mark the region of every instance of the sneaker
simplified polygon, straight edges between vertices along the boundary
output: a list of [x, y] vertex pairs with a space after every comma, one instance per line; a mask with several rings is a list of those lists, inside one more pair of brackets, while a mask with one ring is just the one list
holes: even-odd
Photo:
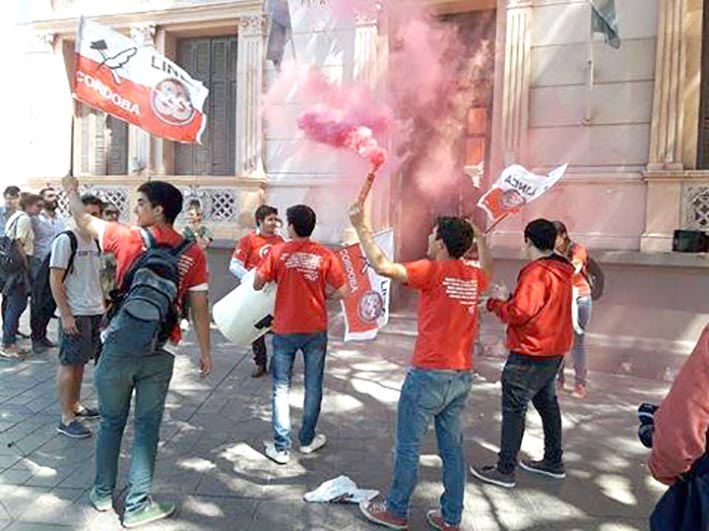
[[458, 525], [453, 525], [446, 523], [444, 519], [440, 510], [431, 510], [427, 512], [426, 518], [428, 523], [431, 528], [437, 531], [460, 531], [461, 527]]
[[289, 452], [284, 450], [280, 451], [276, 449], [273, 443], [266, 444], [265, 455], [270, 459], [276, 463], [280, 465], [284, 465], [288, 463], [290, 456]]
[[572, 393], [571, 396], [576, 399], [584, 399], [587, 397], [588, 391], [587, 393], [587, 388], [585, 384], [576, 384]]
[[36, 341], [32, 341], [31, 348], [31, 352], [34, 354], [41, 354], [46, 353], [49, 349], [49, 347], [41, 343]]
[[321, 448], [326, 445], [327, 441], [327, 437], [323, 434], [317, 434], [313, 440], [309, 445], [304, 446], [300, 445], [300, 452], [305, 454], [309, 454], [313, 453]]
[[566, 476], [565, 469], [563, 463], [553, 464], [545, 460], [522, 460], [519, 464], [521, 468], [529, 472], [535, 473], [558, 479], [564, 479]]
[[258, 378], [263, 376], [267, 374], [267, 369], [265, 365], [256, 365], [253, 370], [251, 376], [253, 378]]
[[126, 513], [123, 518], [123, 526], [127, 528], [132, 528], [147, 524], [171, 516], [174, 512], [176, 507], [174, 503], [158, 503], [150, 499], [142, 509], [131, 513]]
[[91, 431], [87, 428], [80, 422], [77, 420], [72, 420], [69, 424], [65, 424], [61, 422], [56, 428], [58, 432], [72, 438], [80, 439], [87, 438], [91, 436]]
[[367, 520], [378, 525], [397, 530], [408, 530], [408, 524], [406, 519], [398, 517], [389, 512], [384, 501], [380, 498], [369, 501], [364, 501], [360, 502], [359, 507], [361, 512]]
[[470, 467], [470, 471], [473, 476], [481, 481], [499, 486], [505, 488], [514, 488], [516, 485], [516, 480], [514, 471], [508, 474], [505, 474], [499, 471], [496, 465], [487, 465], [480, 467]]
[[96, 488], [92, 488], [89, 493], [89, 498], [93, 506], [97, 511], [101, 512], [105, 512], [113, 508], [112, 496], [107, 496], [103, 497], [96, 494], [95, 489]]
[[16, 345], [9, 345], [0, 349], [0, 357], [8, 359], [18, 360], [23, 358], [23, 351], [19, 349]]
[[45, 337], [41, 339], [34, 342], [47, 348], [56, 348], [58, 344]]
[[93, 420], [98, 419], [100, 415], [98, 410], [80, 405], [79, 410], [75, 413], [76, 417], [83, 419], [89, 420]]

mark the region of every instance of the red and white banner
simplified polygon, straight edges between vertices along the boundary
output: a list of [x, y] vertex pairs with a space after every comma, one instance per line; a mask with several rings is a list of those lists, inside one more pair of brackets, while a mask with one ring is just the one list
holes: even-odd
[[[369, 340], [375, 338], [379, 329], [387, 325], [389, 318], [389, 306], [391, 279], [379, 276], [368, 263], [360, 244], [356, 244], [344, 248], [337, 252], [346, 275], [348, 292], [347, 297], [341, 302], [344, 313], [346, 327], [344, 341]], [[374, 241], [387, 256], [393, 256], [394, 244], [393, 230], [387, 230], [374, 235]]]
[[105, 26], [80, 17], [76, 45], [76, 64], [73, 90], [75, 98], [91, 106], [137, 126], [156, 136], [180, 142], [198, 142], [205, 127], [207, 117], [202, 110], [209, 91], [201, 82], [193, 79], [180, 67], [151, 48], [141, 46], [133, 40]]
[[519, 165], [513, 165], [505, 168], [491, 189], [480, 198], [478, 205], [486, 211], [491, 221], [496, 221], [503, 217], [518, 211], [528, 203], [538, 198], [558, 182], [566, 171], [568, 163], [554, 169], [547, 175], [539, 175], [531, 172]]

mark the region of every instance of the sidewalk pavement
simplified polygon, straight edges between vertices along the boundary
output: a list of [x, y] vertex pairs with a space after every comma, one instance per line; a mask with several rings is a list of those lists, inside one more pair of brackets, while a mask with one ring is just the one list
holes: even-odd
[[[341, 473], [349, 476], [362, 488], [387, 489], [394, 438], [397, 400], [414, 339], [397, 334], [383, 334], [374, 342], [343, 345], [337, 326], [331, 337], [322, 414], [318, 431], [328, 435], [328, 445], [314, 455], [293, 454], [289, 465], [279, 467], [262, 456], [263, 442], [270, 439], [270, 379], [251, 379], [251, 352], [233, 347], [214, 330], [214, 369], [209, 379], [199, 379], [197, 346], [191, 333], [177, 361], [161, 433], [154, 497], [177, 502], [176, 516], [144, 528], [150, 530], [327, 530], [348, 531], [376, 529], [362, 519], [356, 506], [305, 504], [302, 495]], [[636, 440], [636, 406], [643, 401], [660, 401], [669, 384], [623, 376], [592, 373], [589, 399], [582, 401], [561, 397], [568, 477], [562, 482], [546, 480], [518, 471], [518, 487], [511, 492], [468, 479], [463, 529], [471, 530], [572, 530], [617, 531], [647, 529], [647, 517], [664, 488], [650, 477], [646, 466], [647, 450]], [[18, 362], [0, 359], [0, 529], [16, 531], [68, 529], [107, 531], [121, 529], [116, 512], [95, 513], [86, 497], [93, 477], [93, 439], [72, 440], [55, 433], [59, 412], [55, 392], [56, 353], [49, 353]], [[500, 359], [482, 358], [476, 361], [479, 371], [464, 418], [468, 463], [491, 462], [498, 448], [500, 424]], [[419, 484], [412, 500], [410, 529], [426, 530], [425, 510], [436, 506], [441, 492], [441, 466], [432, 429], [423, 445]], [[522, 453], [539, 458], [543, 451], [540, 417], [530, 407]], [[299, 427], [302, 408], [302, 359], [296, 362], [291, 400], [294, 429]], [[123, 487], [133, 433], [130, 427], [124, 439], [119, 487]], [[88, 367], [82, 396], [88, 405], [96, 405], [92, 382], [93, 368]]]

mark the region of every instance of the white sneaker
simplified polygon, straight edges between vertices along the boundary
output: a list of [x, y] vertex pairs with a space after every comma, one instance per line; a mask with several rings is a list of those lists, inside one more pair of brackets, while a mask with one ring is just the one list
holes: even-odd
[[327, 437], [323, 434], [317, 434], [313, 440], [309, 445], [300, 447], [300, 452], [306, 454], [310, 454], [318, 450], [327, 444]]
[[280, 465], [286, 465], [289, 461], [290, 455], [288, 451], [278, 451], [275, 447], [273, 443], [266, 444], [265, 453], [266, 457], [267, 457], [276, 463]]

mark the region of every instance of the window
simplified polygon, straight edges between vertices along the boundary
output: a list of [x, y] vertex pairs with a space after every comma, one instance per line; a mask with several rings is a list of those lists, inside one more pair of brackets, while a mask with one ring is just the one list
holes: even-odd
[[175, 144], [175, 174], [180, 175], [235, 175], [235, 133], [237, 38], [234, 34], [228, 36], [180, 39], [177, 48], [177, 63], [193, 77], [203, 82], [210, 92], [205, 104], [207, 118], [207, 126], [202, 136], [202, 144]]
[[697, 169], [709, 169], [709, 0], [705, 0], [703, 12], [703, 27], [701, 77], [699, 121], [698, 154]]
[[128, 171], [128, 124], [101, 111], [92, 108], [82, 103], [77, 102], [74, 124], [74, 147], [78, 156], [74, 156], [74, 174], [79, 175], [126, 175]]

